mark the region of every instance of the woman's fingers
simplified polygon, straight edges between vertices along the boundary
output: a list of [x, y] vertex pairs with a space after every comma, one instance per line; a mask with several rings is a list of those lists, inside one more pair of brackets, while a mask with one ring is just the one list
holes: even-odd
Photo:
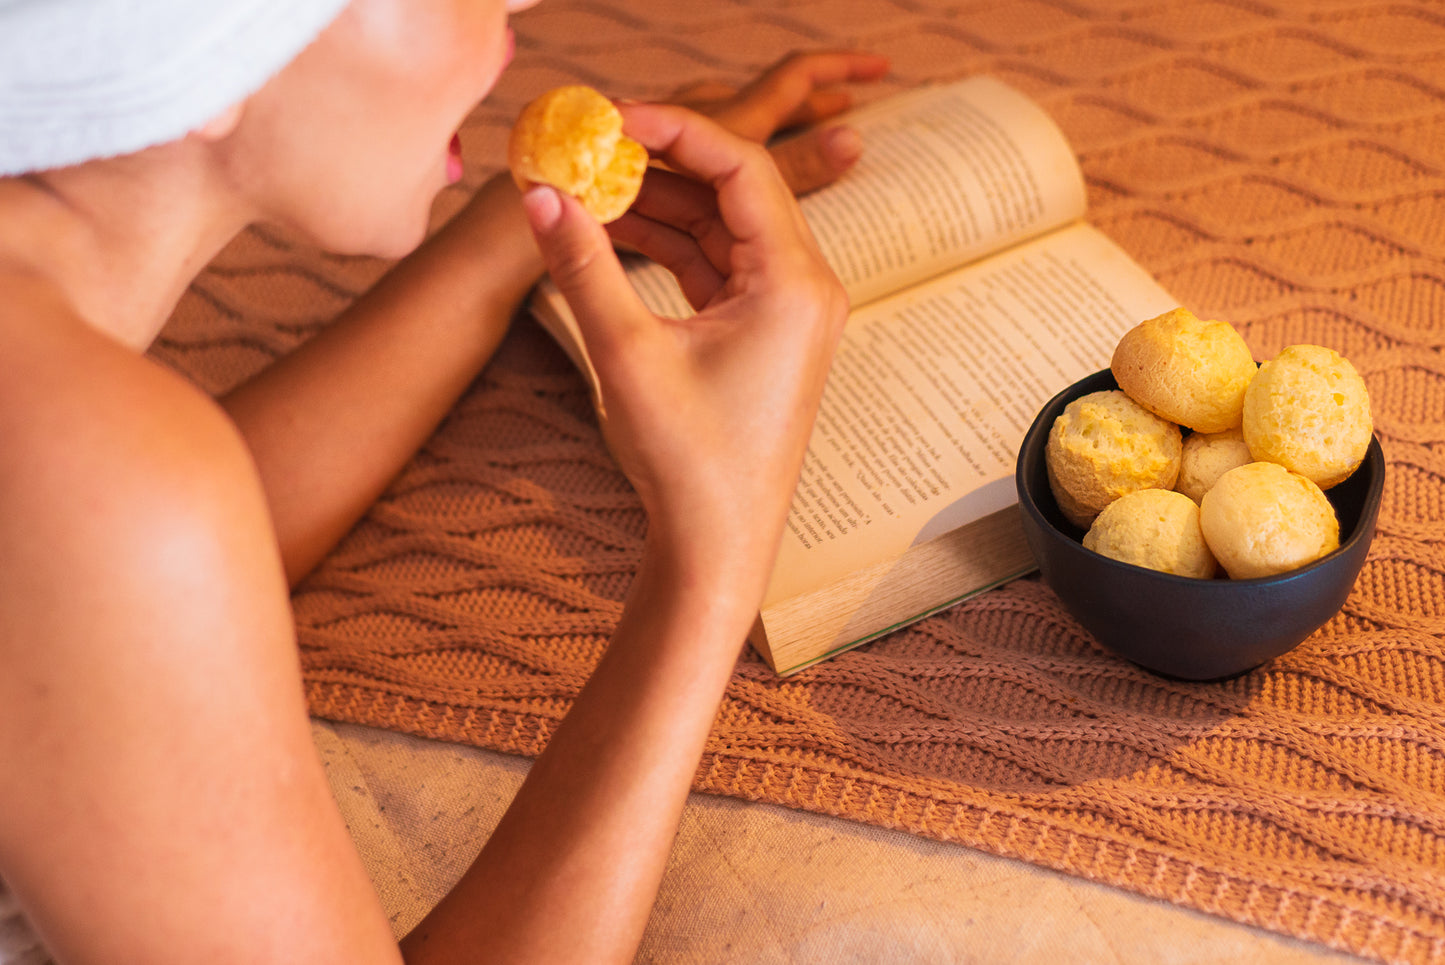
[[670, 270], [678, 279], [691, 304], [696, 308], [708, 301], [731, 267], [730, 254], [735, 239], [719, 215], [716, 192], [706, 185], [672, 171], [655, 167], [650, 169], [638, 198], [626, 216], [608, 226], [608, 231], [614, 241], [627, 245]]
[[665, 268], [674, 276], [693, 310], [700, 310], [716, 295], [725, 282], [725, 265], [721, 267], [706, 257], [696, 238], [685, 232], [632, 211], [607, 226], [612, 240], [626, 245]]
[[737, 87], [718, 81], [709, 79], [685, 86], [675, 91], [667, 100], [672, 103], [706, 114], [722, 106], [739, 92]]
[[[777, 132], [802, 125], [815, 125], [846, 110], [853, 102], [850, 94], [836, 85], [879, 79], [890, 67], [885, 57], [849, 51], [796, 53], [782, 60], [740, 91], [729, 93], [726, 84], [698, 84], [679, 97], [679, 102], [692, 104], [740, 136], [767, 143]], [[857, 134], [843, 127], [810, 132], [770, 145], [785, 182], [795, 194], [803, 194], [834, 182], [856, 162], [862, 150]]]
[[[711, 117], [726, 128], [747, 139], [767, 144], [778, 132], [804, 125], [815, 125], [841, 113], [852, 105], [851, 94], [836, 85], [877, 80], [887, 73], [889, 62], [882, 56], [850, 51], [824, 51], [792, 54], [779, 61], [742, 89], [717, 81], [703, 81], [678, 90], [670, 100]], [[811, 131], [792, 139], [770, 145], [785, 183], [796, 194], [803, 194], [833, 182], [855, 163], [862, 149], [855, 134], [839, 129]]]
[[[524, 195], [524, 207], [552, 277], [582, 323], [587, 346], [600, 375], [619, 358], [615, 347], [635, 341], [654, 321], [632, 289], [611, 247], [614, 239], [630, 245], [672, 270], [695, 309], [725, 305], [733, 294], [763, 303], [807, 297], [808, 285], [797, 284], [818, 274], [823, 260], [791, 193], [765, 148], [729, 132], [705, 117], [675, 106], [634, 104], [623, 106], [625, 129], [668, 167], [649, 173], [647, 186], [633, 210], [605, 231], [573, 199], [548, 188], [535, 188]], [[786, 314], [767, 310], [758, 321], [775, 320]]]
[[770, 148], [773, 158], [790, 189], [796, 194], [802, 195], [832, 183], [853, 166], [862, 155], [863, 147], [861, 138], [857, 131], [849, 127], [841, 126], [817, 131], [812, 131], [781, 141]]
[[851, 99], [845, 91], [827, 89], [843, 83], [875, 80], [886, 74], [890, 63], [882, 56], [850, 51], [826, 51], [794, 54], [783, 59], [743, 89], [715, 115], [721, 123], [742, 135], [764, 141], [782, 128], [815, 122], [834, 116], [851, 105]]
[[625, 338], [629, 328], [650, 317], [624, 273], [607, 233], [577, 201], [549, 186], [541, 185], [529, 189], [523, 196], [523, 205], [550, 275], [579, 319], [585, 321], [583, 332], [589, 354], [595, 358], [610, 353], [612, 345]]
[[767, 248], [771, 236], [792, 237], [803, 226], [791, 193], [764, 147], [731, 133], [703, 116], [675, 106], [638, 104], [623, 106], [626, 133], [640, 142], [669, 167], [708, 186], [717, 193], [719, 214], [733, 238], [755, 241]]
[[695, 236], [704, 233], [718, 218], [717, 194], [709, 185], [656, 165], [649, 168], [638, 196], [628, 212]]

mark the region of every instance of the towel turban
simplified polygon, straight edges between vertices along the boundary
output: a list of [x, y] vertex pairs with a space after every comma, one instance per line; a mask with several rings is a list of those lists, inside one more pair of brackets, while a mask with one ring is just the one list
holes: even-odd
[[317, 36], [343, 8], [348, 0], [0, 0], [0, 177], [128, 153], [181, 137], [254, 92]]

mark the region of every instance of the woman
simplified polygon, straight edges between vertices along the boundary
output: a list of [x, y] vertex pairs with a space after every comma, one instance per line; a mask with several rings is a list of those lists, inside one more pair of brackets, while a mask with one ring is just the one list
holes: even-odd
[[[395, 962], [399, 950], [332, 800], [309, 735], [287, 593], [364, 512], [489, 358], [516, 306], [545, 265], [576, 309], [607, 400], [609, 441], [650, 515], [640, 568], [607, 653], [473, 868], [400, 948], [408, 961], [629, 960], [641, 934], [705, 738], [766, 579], [846, 303], [766, 151], [723, 126], [671, 105], [627, 105], [627, 130], [666, 163], [609, 238], [571, 199], [541, 187], [520, 198], [504, 177], [485, 185], [468, 207], [325, 331], [225, 399], [212, 400], [143, 355], [194, 274], [244, 225], [277, 222], [334, 251], [398, 257], [419, 246], [436, 190], [460, 173], [452, 132], [510, 58], [506, 0], [234, 0], [217, 11], [183, 0], [0, 1], [0, 764], [0, 877], [60, 962]], [[791, 59], [716, 110], [723, 123], [753, 140], [841, 106], [820, 87], [884, 71], [878, 58], [836, 54]], [[684, 325], [652, 317], [626, 285], [610, 241], [631, 244], [677, 271], [700, 314]], [[846, 133], [792, 147], [793, 170], [804, 184], [834, 177], [857, 153]]]

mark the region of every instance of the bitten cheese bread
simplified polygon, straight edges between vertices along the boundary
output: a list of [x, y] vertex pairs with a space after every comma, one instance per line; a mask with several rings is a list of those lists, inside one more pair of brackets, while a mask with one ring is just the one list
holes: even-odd
[[622, 133], [623, 118], [612, 102], [596, 91], [583, 85], [569, 85], [547, 92], [525, 107], [513, 128], [508, 147], [508, 163], [514, 180], [523, 191], [536, 184], [547, 184], [573, 196], [602, 224], [615, 220], [628, 210], [639, 192], [648, 161], [647, 149]]

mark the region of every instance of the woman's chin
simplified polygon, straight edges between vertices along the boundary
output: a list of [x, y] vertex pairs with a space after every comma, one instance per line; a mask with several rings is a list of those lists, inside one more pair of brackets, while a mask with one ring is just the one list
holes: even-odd
[[336, 186], [327, 198], [314, 198], [307, 212], [302, 212], [290, 222], [313, 246], [337, 255], [397, 259], [415, 250], [430, 233], [436, 213], [436, 202], [445, 187], [442, 169], [439, 165], [424, 182], [419, 176], [406, 191], [386, 190], [374, 182]]
[[327, 237], [314, 239], [318, 246], [334, 254], [350, 256], [367, 256], [391, 260], [407, 256], [424, 241], [430, 231], [430, 206], [424, 207], [417, 205], [403, 215], [377, 221], [364, 230], [357, 226], [329, 233]]
[[430, 229], [430, 218], [426, 214], [415, 219], [409, 228], [399, 224], [382, 242], [380, 251], [372, 252], [378, 256], [386, 258], [401, 258], [413, 252], [426, 239]]

